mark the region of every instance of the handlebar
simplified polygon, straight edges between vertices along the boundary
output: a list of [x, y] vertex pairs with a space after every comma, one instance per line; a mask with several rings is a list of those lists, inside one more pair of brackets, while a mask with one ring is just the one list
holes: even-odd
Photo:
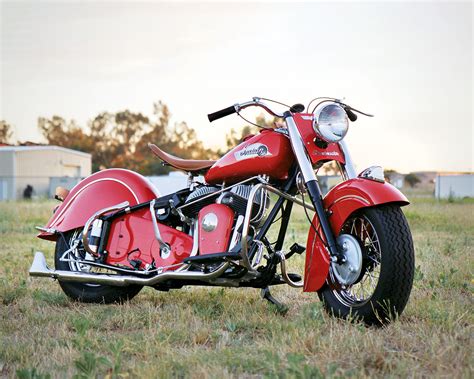
[[257, 106], [262, 108], [272, 115], [276, 117], [283, 118], [283, 114], [273, 111], [268, 105], [261, 101], [261, 98], [255, 97], [250, 101], [239, 104], [236, 104], [213, 113], [207, 115], [210, 122], [214, 121], [221, 118], [225, 117], [234, 113], [239, 113], [243, 109], [253, 106]]
[[356, 121], [358, 117], [357, 114], [354, 113], [350, 107], [346, 106], [344, 109], [348, 117], [351, 122], [355, 122]]
[[214, 121], [218, 119], [222, 118], [237, 112], [236, 108], [236, 105], [235, 105], [228, 107], [213, 113], [207, 115], [210, 122]]
[[[284, 114], [273, 111], [271, 108], [258, 97], [253, 97], [252, 101], [245, 102], [240, 104], [238, 103], [231, 106], [207, 115], [210, 122], [214, 121], [221, 118], [225, 117], [234, 113], [239, 113], [243, 109], [253, 106], [257, 106], [263, 108], [270, 114], [276, 117], [280, 118], [284, 118]], [[336, 99], [328, 98], [329, 99], [337, 102], [342, 105], [349, 119], [349, 120], [353, 122], [357, 120], [357, 113], [370, 117], [373, 117], [373, 115], [363, 112], [348, 105], [343, 103]], [[297, 104], [290, 108], [290, 111], [294, 113], [300, 111], [300, 104]]]

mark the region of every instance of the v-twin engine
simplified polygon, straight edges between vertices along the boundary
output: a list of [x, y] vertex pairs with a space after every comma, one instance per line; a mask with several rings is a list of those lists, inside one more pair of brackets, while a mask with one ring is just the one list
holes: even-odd
[[[194, 217], [204, 206], [216, 203], [226, 205], [232, 209], [236, 215], [245, 215], [246, 209], [253, 185], [237, 185], [224, 192], [217, 192], [221, 190], [217, 187], [203, 186], [198, 188], [188, 196], [185, 203], [190, 205], [185, 207], [185, 214], [189, 217]], [[256, 194], [253, 200], [251, 223], [254, 227], [258, 227], [264, 221], [267, 210], [269, 206], [269, 196], [267, 190], [260, 189]]]

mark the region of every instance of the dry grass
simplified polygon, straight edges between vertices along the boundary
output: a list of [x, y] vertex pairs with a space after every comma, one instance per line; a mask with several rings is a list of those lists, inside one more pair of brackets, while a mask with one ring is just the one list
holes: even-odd
[[[138, 377], [175, 377], [212, 378], [234, 377], [255, 378], [265, 377], [294, 378], [343, 377], [472, 377], [473, 274], [472, 253], [474, 242], [474, 203], [469, 201], [450, 203], [417, 198], [414, 204], [405, 209], [412, 228], [416, 247], [417, 267], [414, 289], [406, 310], [399, 320], [384, 329], [367, 328], [360, 324], [336, 320], [325, 314], [315, 294], [304, 294], [297, 290], [281, 286], [273, 291], [275, 296], [290, 306], [289, 312], [283, 316], [260, 298], [257, 289], [189, 288], [162, 293], [146, 288], [130, 303], [123, 305], [88, 305], [70, 302], [54, 281], [29, 278], [27, 273], [35, 249], [44, 251], [52, 263], [53, 244], [35, 239], [34, 226], [45, 224], [53, 203], [0, 203], [0, 375], [7, 377]], [[305, 243], [306, 227], [302, 215], [298, 214], [289, 231], [290, 238]]]

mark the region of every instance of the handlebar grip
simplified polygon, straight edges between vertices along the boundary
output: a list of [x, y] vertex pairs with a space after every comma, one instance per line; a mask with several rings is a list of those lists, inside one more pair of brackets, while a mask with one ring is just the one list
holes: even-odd
[[349, 120], [353, 122], [357, 120], [358, 117], [357, 116], [349, 107], [346, 107], [344, 108], [349, 119]]
[[236, 113], [236, 110], [234, 105], [232, 106], [231, 106], [213, 113], [207, 115], [210, 122], [214, 121], [221, 118], [225, 117], [234, 113]]

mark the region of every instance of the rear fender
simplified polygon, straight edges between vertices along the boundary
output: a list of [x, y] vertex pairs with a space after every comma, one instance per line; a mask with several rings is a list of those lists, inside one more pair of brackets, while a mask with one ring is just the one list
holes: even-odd
[[49, 240], [56, 240], [58, 236], [54, 231], [63, 232], [82, 227], [91, 216], [98, 210], [115, 205], [124, 201], [128, 201], [131, 206], [151, 200], [159, 196], [158, 192], [145, 177], [135, 172], [123, 169], [107, 169], [91, 175], [76, 185], [69, 193], [62, 203], [56, 210], [46, 226], [47, 232], [41, 232], [37, 237]]
[[[329, 221], [334, 235], [338, 236], [342, 227], [347, 220], [353, 213], [362, 208], [372, 207], [384, 204], [392, 203], [396, 203], [402, 206], [410, 204], [408, 200], [398, 189], [388, 183], [382, 183], [371, 180], [360, 178], [356, 178], [343, 182], [336, 186], [327, 194], [323, 200], [324, 206], [329, 216]], [[330, 262], [330, 258], [328, 252], [319, 236], [322, 236], [321, 228], [316, 214], [313, 219], [314, 228], [310, 227], [307, 240], [305, 270], [304, 287], [304, 292], [313, 292], [319, 290], [324, 284], [328, 275]], [[314, 230], [318, 229], [318, 234]]]

